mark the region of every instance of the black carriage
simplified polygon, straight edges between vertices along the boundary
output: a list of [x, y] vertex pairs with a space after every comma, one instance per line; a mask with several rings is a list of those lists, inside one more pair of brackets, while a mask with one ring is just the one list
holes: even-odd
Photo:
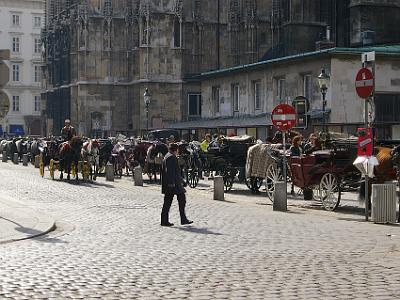
[[245, 181], [245, 170], [247, 154], [248, 149], [255, 144], [254, 139], [248, 136], [240, 136], [238, 137], [227, 137], [223, 139], [221, 144], [217, 147], [209, 147], [208, 151], [200, 153], [200, 158], [202, 162], [202, 170], [205, 172], [214, 172], [224, 178], [225, 191], [231, 191], [235, 179], [238, 175], [239, 181]]

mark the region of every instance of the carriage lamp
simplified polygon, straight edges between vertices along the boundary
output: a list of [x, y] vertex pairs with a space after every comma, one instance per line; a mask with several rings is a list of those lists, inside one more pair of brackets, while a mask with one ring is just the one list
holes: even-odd
[[330, 79], [330, 77], [326, 72], [324, 68], [321, 70], [321, 74], [318, 77], [318, 82], [322, 96], [323, 103], [322, 110], [323, 115], [322, 118], [323, 128], [323, 132], [326, 133], [326, 126], [325, 111], [327, 102], [326, 100], [326, 96]]
[[149, 88], [146, 88], [144, 94], [143, 93], [145, 107], [146, 117], [146, 132], [148, 135], [149, 125], [149, 108], [151, 100], [151, 95], [148, 89]]

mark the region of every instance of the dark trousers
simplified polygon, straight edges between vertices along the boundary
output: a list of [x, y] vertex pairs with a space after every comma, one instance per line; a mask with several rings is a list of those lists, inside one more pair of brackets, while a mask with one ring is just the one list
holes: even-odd
[[[169, 222], [169, 211], [173, 200], [174, 194], [165, 194], [164, 198], [164, 202], [161, 215], [161, 223], [164, 224]], [[183, 194], [177, 194], [177, 198], [178, 202], [181, 221], [182, 222], [186, 221], [187, 219], [185, 214], [186, 198], [185, 193], [181, 193]]]

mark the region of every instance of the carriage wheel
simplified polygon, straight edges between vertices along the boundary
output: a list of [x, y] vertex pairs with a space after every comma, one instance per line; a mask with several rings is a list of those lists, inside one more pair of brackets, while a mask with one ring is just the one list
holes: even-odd
[[225, 187], [225, 192], [229, 192], [232, 189], [235, 176], [236, 175], [234, 171], [232, 170], [224, 170], [222, 174], [223, 174], [224, 185]]
[[232, 177], [229, 173], [228, 175], [223, 177], [224, 179], [225, 192], [229, 192], [232, 188], [234, 179], [234, 177]]
[[44, 177], [44, 172], [45, 168], [42, 154], [40, 157], [40, 166], [39, 164], [40, 173], [41, 177]]
[[54, 166], [54, 160], [52, 159], [51, 158], [49, 168], [51, 180], [52, 179], [54, 180], [55, 167]]
[[[261, 187], [263, 182], [263, 178], [257, 177], [255, 177], [255, 189], [256, 187], [257, 191], [259, 191]], [[252, 188], [251, 177], [247, 177], [245, 180], [246, 186], [251, 190]]]
[[267, 195], [269, 199], [273, 202], [274, 201], [274, 197], [275, 183], [283, 180], [283, 176], [281, 170], [279, 169], [278, 168], [276, 164], [270, 164], [267, 169], [266, 176], [266, 183], [265, 183]]
[[319, 185], [316, 186], [315, 185], [312, 189], [313, 195], [313, 197], [312, 197], [314, 201], [321, 201], [321, 194]]
[[320, 193], [320, 200], [322, 203], [325, 209], [331, 211], [335, 210], [338, 206], [340, 202], [341, 194], [339, 182], [337, 178], [334, 174], [328, 173], [327, 173], [322, 176], [319, 187]]
[[191, 188], [196, 188], [198, 184], [199, 180], [199, 177], [196, 171], [192, 170], [188, 173], [188, 183]]
[[89, 180], [90, 170], [89, 162], [85, 161], [84, 160], [82, 170], [82, 174], [83, 180], [87, 181]]

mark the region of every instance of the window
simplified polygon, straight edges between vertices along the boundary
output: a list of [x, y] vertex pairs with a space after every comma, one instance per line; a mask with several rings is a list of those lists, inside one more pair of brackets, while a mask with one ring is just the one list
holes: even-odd
[[239, 110], [240, 92], [240, 89], [239, 84], [235, 84], [232, 86], [232, 90], [233, 106], [233, 110], [234, 112], [238, 112]]
[[39, 16], [34, 16], [33, 21], [34, 27], [37, 28], [41, 28], [42, 24], [41, 23], [41, 17]]
[[201, 95], [199, 94], [188, 94], [188, 116], [191, 117], [200, 117], [201, 115]]
[[285, 79], [281, 78], [279, 79], [277, 79], [277, 97], [279, 102], [281, 102], [285, 100], [286, 96]]
[[174, 38], [174, 47], [176, 48], [180, 48], [182, 45], [182, 40], [181, 27], [182, 25], [179, 19], [175, 17], [173, 30]]
[[34, 38], [34, 53], [36, 54], [40, 54], [41, 52], [41, 42], [40, 38]]
[[20, 65], [18, 64], [13, 64], [12, 67], [12, 81], [17, 82], [21, 81], [20, 80]]
[[254, 99], [254, 106], [255, 110], [261, 110], [262, 108], [262, 92], [261, 87], [262, 89], [261, 83], [260, 81], [256, 81], [253, 83]]
[[220, 111], [220, 87], [212, 87], [212, 100], [214, 111], [214, 113], [219, 113]]
[[375, 122], [400, 122], [400, 94], [375, 94]]
[[15, 95], [13, 96], [12, 97], [12, 110], [15, 112], [19, 112], [20, 110], [20, 97]]
[[312, 75], [310, 74], [308, 74], [303, 76], [303, 93], [304, 97], [308, 99], [310, 101], [312, 100], [312, 96], [313, 92], [312, 87], [313, 87], [312, 80]]
[[18, 37], [13, 37], [12, 40], [12, 52], [15, 53], [20, 53], [20, 38]]
[[40, 96], [36, 95], [35, 97], [34, 95], [34, 111], [36, 112], [40, 112]]
[[39, 83], [41, 80], [41, 73], [40, 66], [38, 65], [34, 65], [34, 81], [35, 83]]
[[20, 26], [20, 15], [17, 14], [13, 14], [12, 17], [12, 25], [15, 26]]
[[307, 123], [308, 125], [307, 118], [307, 114], [306, 116], [308, 105], [308, 101], [305, 97], [299, 96], [300, 97], [296, 97], [292, 104], [295, 109], [297, 117], [296, 124], [295, 128], [307, 128]]
[[149, 45], [150, 43], [150, 26], [149, 22], [146, 17], [142, 17], [141, 24], [141, 45]]

